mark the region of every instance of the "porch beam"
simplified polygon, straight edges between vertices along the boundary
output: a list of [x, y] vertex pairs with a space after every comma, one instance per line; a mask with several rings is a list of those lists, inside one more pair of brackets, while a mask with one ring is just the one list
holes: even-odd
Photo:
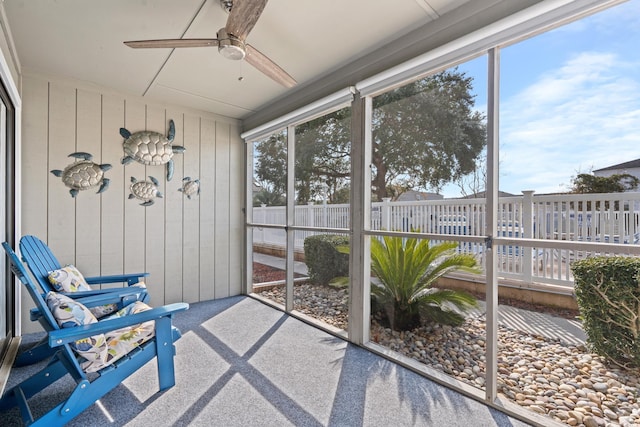
[[254, 162], [253, 150], [254, 144], [245, 142], [244, 146], [245, 162], [244, 166], [245, 178], [245, 204], [244, 212], [245, 216], [244, 237], [245, 244], [243, 264], [244, 266], [243, 289], [243, 294], [248, 295], [253, 292], [253, 243], [254, 239], [253, 232], [253, 227], [247, 225], [253, 223], [253, 196], [252, 192], [253, 184], [253, 160]]
[[349, 268], [350, 274], [348, 337], [351, 342], [360, 345], [369, 342], [370, 319], [370, 236], [365, 232], [371, 229], [371, 168], [371, 135], [372, 101], [370, 97], [361, 98], [357, 93], [352, 105], [351, 138], [351, 190], [350, 229], [351, 227]]
[[286, 172], [287, 177], [286, 210], [286, 225], [285, 229], [286, 235], [286, 253], [285, 257], [286, 269], [286, 275], [285, 308], [287, 312], [291, 312], [294, 308], [294, 286], [294, 262], [295, 240], [295, 231], [291, 228], [295, 223], [295, 130], [295, 126], [289, 125], [287, 128], [287, 168]]
[[491, 48], [488, 54], [487, 148], [486, 220], [487, 241], [485, 265], [486, 277], [486, 400], [492, 403], [496, 401], [497, 396], [498, 310], [498, 284], [497, 275], [498, 271], [497, 256], [495, 249], [497, 245], [492, 240], [497, 236], [499, 183], [499, 82], [499, 48]]

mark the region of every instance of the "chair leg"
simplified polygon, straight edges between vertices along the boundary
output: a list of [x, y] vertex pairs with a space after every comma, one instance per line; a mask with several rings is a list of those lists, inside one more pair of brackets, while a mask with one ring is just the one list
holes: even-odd
[[16, 405], [18, 401], [14, 392], [18, 392], [24, 394], [25, 399], [28, 399], [65, 375], [68, 371], [62, 362], [56, 359], [39, 372], [25, 380], [11, 389], [7, 391], [0, 401], [0, 410], [4, 410]]
[[171, 387], [175, 385], [175, 377], [174, 362], [175, 348], [173, 343], [172, 334], [171, 317], [164, 317], [156, 321], [156, 345], [159, 386], [161, 391]]

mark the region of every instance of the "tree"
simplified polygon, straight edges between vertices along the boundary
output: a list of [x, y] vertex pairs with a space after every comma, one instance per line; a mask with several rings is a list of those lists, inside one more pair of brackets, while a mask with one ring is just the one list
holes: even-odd
[[372, 185], [378, 199], [389, 196], [389, 185], [404, 177], [410, 177], [415, 189], [432, 189], [437, 191], [448, 182], [454, 181], [476, 169], [476, 161], [486, 145], [486, 127], [483, 114], [473, 110], [472, 79], [456, 69], [441, 72], [374, 98], [373, 124]]
[[581, 173], [572, 179], [572, 185], [571, 192], [580, 194], [587, 193], [610, 193], [623, 192], [637, 189], [640, 184], [640, 179], [630, 174], [616, 174], [606, 177], [589, 174], [585, 173]]
[[[572, 179], [572, 185], [571, 192], [580, 194], [587, 193], [618, 193], [637, 189], [640, 184], [640, 179], [630, 174], [614, 174], [608, 177], [596, 176], [591, 174], [581, 173]], [[595, 208], [599, 209], [603, 207], [608, 210], [610, 205], [607, 200], [602, 206], [601, 202], [595, 202]], [[618, 210], [620, 208], [619, 201], [614, 201], [614, 209]], [[592, 209], [592, 205], [589, 200], [584, 207], [589, 210]], [[578, 209], [583, 209], [583, 202], [578, 202]]]
[[[297, 204], [315, 200], [327, 200], [331, 203], [345, 202], [345, 194], [348, 195], [350, 175], [350, 109], [343, 109], [295, 127], [295, 188]], [[258, 180], [266, 184], [275, 192], [286, 192], [287, 149], [285, 133], [280, 133], [256, 144], [256, 161], [255, 174]]]
[[264, 188], [263, 187], [253, 195], [253, 206], [258, 207], [263, 205], [270, 206], [284, 206], [286, 203], [286, 197], [283, 195]]
[[349, 108], [345, 108], [302, 124], [296, 127], [295, 139], [296, 143], [296, 158], [295, 165], [297, 202], [302, 203], [313, 200], [326, 200], [330, 203], [340, 203], [344, 198], [344, 191], [348, 191], [350, 179], [350, 161], [351, 139], [350, 126], [351, 112]]
[[475, 161], [474, 169], [469, 173], [456, 179], [455, 182], [459, 188], [461, 196], [469, 196], [476, 195], [486, 190], [487, 176], [486, 149], [482, 153]]
[[[432, 75], [376, 97], [373, 102], [372, 157], [372, 185], [375, 198], [391, 197], [399, 189], [438, 190], [445, 184], [456, 180], [476, 170], [476, 163], [486, 145], [486, 127], [483, 114], [473, 110], [472, 79], [456, 69]], [[351, 110], [346, 108], [297, 126], [295, 130], [296, 152], [295, 168], [296, 198], [298, 203], [326, 199], [332, 204], [349, 187], [351, 138], [350, 123]], [[261, 181], [272, 182], [275, 189], [285, 188], [286, 152], [285, 137], [280, 133], [255, 146], [258, 153], [256, 173]]]
[[254, 154], [256, 163], [254, 173], [263, 190], [271, 194], [284, 196], [286, 193], [287, 173], [287, 161], [286, 138], [283, 133], [270, 135], [266, 140], [255, 143], [254, 148]]

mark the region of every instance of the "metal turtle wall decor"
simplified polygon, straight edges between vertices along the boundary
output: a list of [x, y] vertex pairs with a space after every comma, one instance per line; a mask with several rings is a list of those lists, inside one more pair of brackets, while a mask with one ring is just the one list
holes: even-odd
[[150, 131], [141, 131], [132, 133], [125, 128], [120, 128], [120, 134], [124, 138], [123, 147], [125, 154], [121, 161], [124, 166], [135, 160], [144, 165], [161, 165], [166, 164], [167, 181], [170, 181], [173, 176], [174, 170], [174, 166], [172, 158], [174, 153], [181, 153], [185, 151], [185, 147], [171, 145], [175, 136], [175, 125], [173, 120], [170, 120], [168, 134], [166, 137], [161, 133]]
[[159, 183], [156, 178], [149, 176], [149, 181], [138, 181], [135, 177], [131, 177], [131, 183], [130, 188], [131, 194], [127, 197], [130, 199], [136, 198], [142, 201], [141, 206], [150, 206], [154, 204], [156, 198], [161, 198], [163, 197], [162, 193], [158, 190]]
[[97, 187], [99, 186], [97, 193], [101, 193], [107, 189], [109, 184], [109, 179], [104, 177], [105, 172], [111, 169], [112, 165], [108, 164], [98, 164], [92, 161], [92, 155], [85, 152], [75, 152], [67, 156], [82, 160], [74, 162], [66, 166], [64, 170], [51, 170], [51, 173], [57, 177], [61, 177], [64, 184], [70, 188], [70, 194], [74, 199], [80, 191]]
[[183, 187], [177, 190], [181, 192], [189, 199], [191, 199], [191, 196], [200, 194], [200, 183], [199, 179], [192, 180], [190, 177], [184, 177], [183, 180]]

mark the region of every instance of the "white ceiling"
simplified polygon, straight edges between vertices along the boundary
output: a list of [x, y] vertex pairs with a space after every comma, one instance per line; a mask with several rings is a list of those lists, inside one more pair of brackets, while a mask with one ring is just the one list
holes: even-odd
[[[20, 63], [24, 69], [83, 80], [128, 93], [143, 95], [154, 100], [188, 106], [239, 119], [251, 114], [274, 98], [282, 97], [287, 90], [260, 73], [245, 62], [225, 59], [213, 48], [163, 49], [131, 49], [121, 43], [126, 40], [192, 37], [215, 38], [217, 30], [225, 25], [227, 14], [215, 0], [6, 0], [3, 4]], [[328, 73], [408, 32], [433, 20], [469, 0], [270, 0], [247, 41], [289, 72], [301, 86]]]

